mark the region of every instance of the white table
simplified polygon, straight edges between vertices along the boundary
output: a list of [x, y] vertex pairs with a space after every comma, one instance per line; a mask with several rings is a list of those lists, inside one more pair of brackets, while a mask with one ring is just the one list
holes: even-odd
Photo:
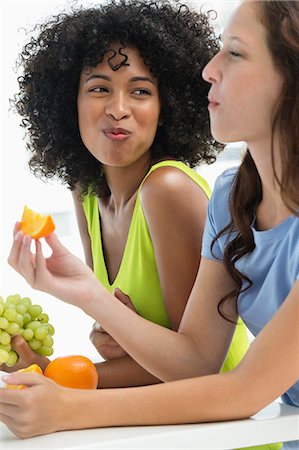
[[214, 449], [231, 449], [262, 444], [299, 439], [299, 409], [275, 402], [250, 419], [235, 421], [202, 424], [159, 426], [121, 427], [60, 432], [23, 440], [16, 438], [4, 425], [0, 423], [0, 449], [27, 450], [58, 449], [86, 450], [97, 449]]

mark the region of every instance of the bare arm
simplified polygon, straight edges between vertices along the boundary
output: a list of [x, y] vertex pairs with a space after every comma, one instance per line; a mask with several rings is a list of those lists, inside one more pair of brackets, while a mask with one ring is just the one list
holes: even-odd
[[[135, 360], [158, 378], [167, 381], [218, 372], [223, 363], [233, 335], [235, 325], [222, 318], [217, 311], [217, 305], [224, 292], [228, 292], [233, 287], [233, 283], [222, 263], [207, 260], [203, 257], [199, 270], [198, 275], [187, 306], [179, 329], [179, 333], [159, 326], [142, 318], [129, 310], [123, 304], [118, 304], [116, 299], [108, 294], [99, 295], [98, 301], [89, 302], [84, 309], [86, 313], [99, 320], [105, 328]], [[230, 305], [228, 313], [232, 318], [236, 319], [234, 303]], [[118, 321], [110, 320], [117, 315]], [[125, 322], [126, 328], [122, 327]]]
[[[66, 390], [36, 374], [16, 374], [9, 382], [31, 385], [31, 388], [20, 391], [1, 391], [0, 410], [0, 418], [15, 434], [24, 437], [65, 429], [74, 429], [109, 426], [167, 424], [194, 423], [247, 418], [257, 412], [282, 394], [299, 379], [298, 353], [299, 341], [298, 316], [299, 312], [299, 280], [295, 285], [282, 306], [256, 339], [238, 367], [230, 372], [176, 381], [158, 385], [126, 389], [100, 390], [96, 391]], [[40, 409], [41, 402], [44, 406]]]
[[[279, 310], [254, 341], [244, 358], [237, 368], [230, 372], [172, 382], [157, 386], [126, 390], [106, 391], [107, 398], [101, 396], [101, 402], [112, 404], [117, 403], [114, 410], [107, 411], [107, 416], [98, 420], [105, 421], [104, 425], [187, 423], [239, 419], [251, 416], [280, 396], [299, 379], [299, 366], [298, 362], [299, 340], [298, 318], [299, 312], [299, 281], [296, 282], [292, 290]], [[143, 411], [139, 416], [135, 411]]]
[[45, 259], [42, 253], [41, 243], [36, 240], [36, 256], [30, 252], [31, 238], [27, 235], [23, 236], [16, 225], [16, 234], [9, 258], [9, 262], [27, 281], [32, 287], [49, 293], [80, 308], [100, 323], [135, 360], [161, 380], [171, 380], [205, 374], [218, 371], [222, 364], [229, 346], [234, 329], [233, 325], [219, 316], [217, 306], [219, 299], [234, 286], [232, 281], [223, 265], [219, 262], [202, 259], [195, 285], [186, 308], [179, 333], [159, 326], [142, 318], [128, 308], [106, 290], [97, 279], [91, 270], [63, 246], [53, 232], [45, 238], [52, 250], [52, 255]]

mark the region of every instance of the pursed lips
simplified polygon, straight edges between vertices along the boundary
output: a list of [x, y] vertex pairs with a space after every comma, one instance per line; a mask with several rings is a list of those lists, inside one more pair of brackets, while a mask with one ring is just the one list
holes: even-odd
[[210, 94], [208, 97], [209, 104], [208, 107], [215, 107], [219, 106], [220, 103], [214, 99]]
[[111, 127], [113, 128], [108, 128], [103, 130], [104, 134], [110, 139], [115, 140], [122, 140], [128, 138], [131, 134], [132, 133], [128, 130], [121, 128], [115, 127]]

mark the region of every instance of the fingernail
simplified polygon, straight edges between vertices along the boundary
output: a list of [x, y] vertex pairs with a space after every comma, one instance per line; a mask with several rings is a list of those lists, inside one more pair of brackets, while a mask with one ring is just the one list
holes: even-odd
[[20, 241], [22, 239], [23, 235], [22, 231], [18, 231], [15, 236], [14, 239], [16, 241]]
[[29, 244], [31, 241], [31, 237], [28, 235], [24, 235], [23, 242], [24, 245]]
[[0, 378], [4, 381], [4, 382], [13, 381], [13, 378], [15, 378], [11, 375], [5, 375]]

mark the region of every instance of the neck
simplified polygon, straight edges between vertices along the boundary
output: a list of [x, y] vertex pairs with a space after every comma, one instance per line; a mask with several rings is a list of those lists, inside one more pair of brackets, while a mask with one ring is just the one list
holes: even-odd
[[260, 229], [274, 227], [292, 214], [285, 204], [282, 198], [279, 184], [275, 176], [275, 171], [279, 181], [281, 177], [281, 162], [278, 139], [274, 139], [273, 146], [273, 151], [275, 168], [274, 172], [271, 150], [271, 142], [270, 139], [261, 142], [247, 143], [261, 180], [262, 188], [262, 200], [256, 211], [257, 221], [261, 225]]
[[144, 177], [148, 171], [151, 165], [151, 159], [149, 155], [146, 155], [145, 157], [126, 167], [121, 167], [103, 166], [105, 175], [111, 194], [107, 200], [108, 206], [116, 212], [124, 208], [137, 191]]

